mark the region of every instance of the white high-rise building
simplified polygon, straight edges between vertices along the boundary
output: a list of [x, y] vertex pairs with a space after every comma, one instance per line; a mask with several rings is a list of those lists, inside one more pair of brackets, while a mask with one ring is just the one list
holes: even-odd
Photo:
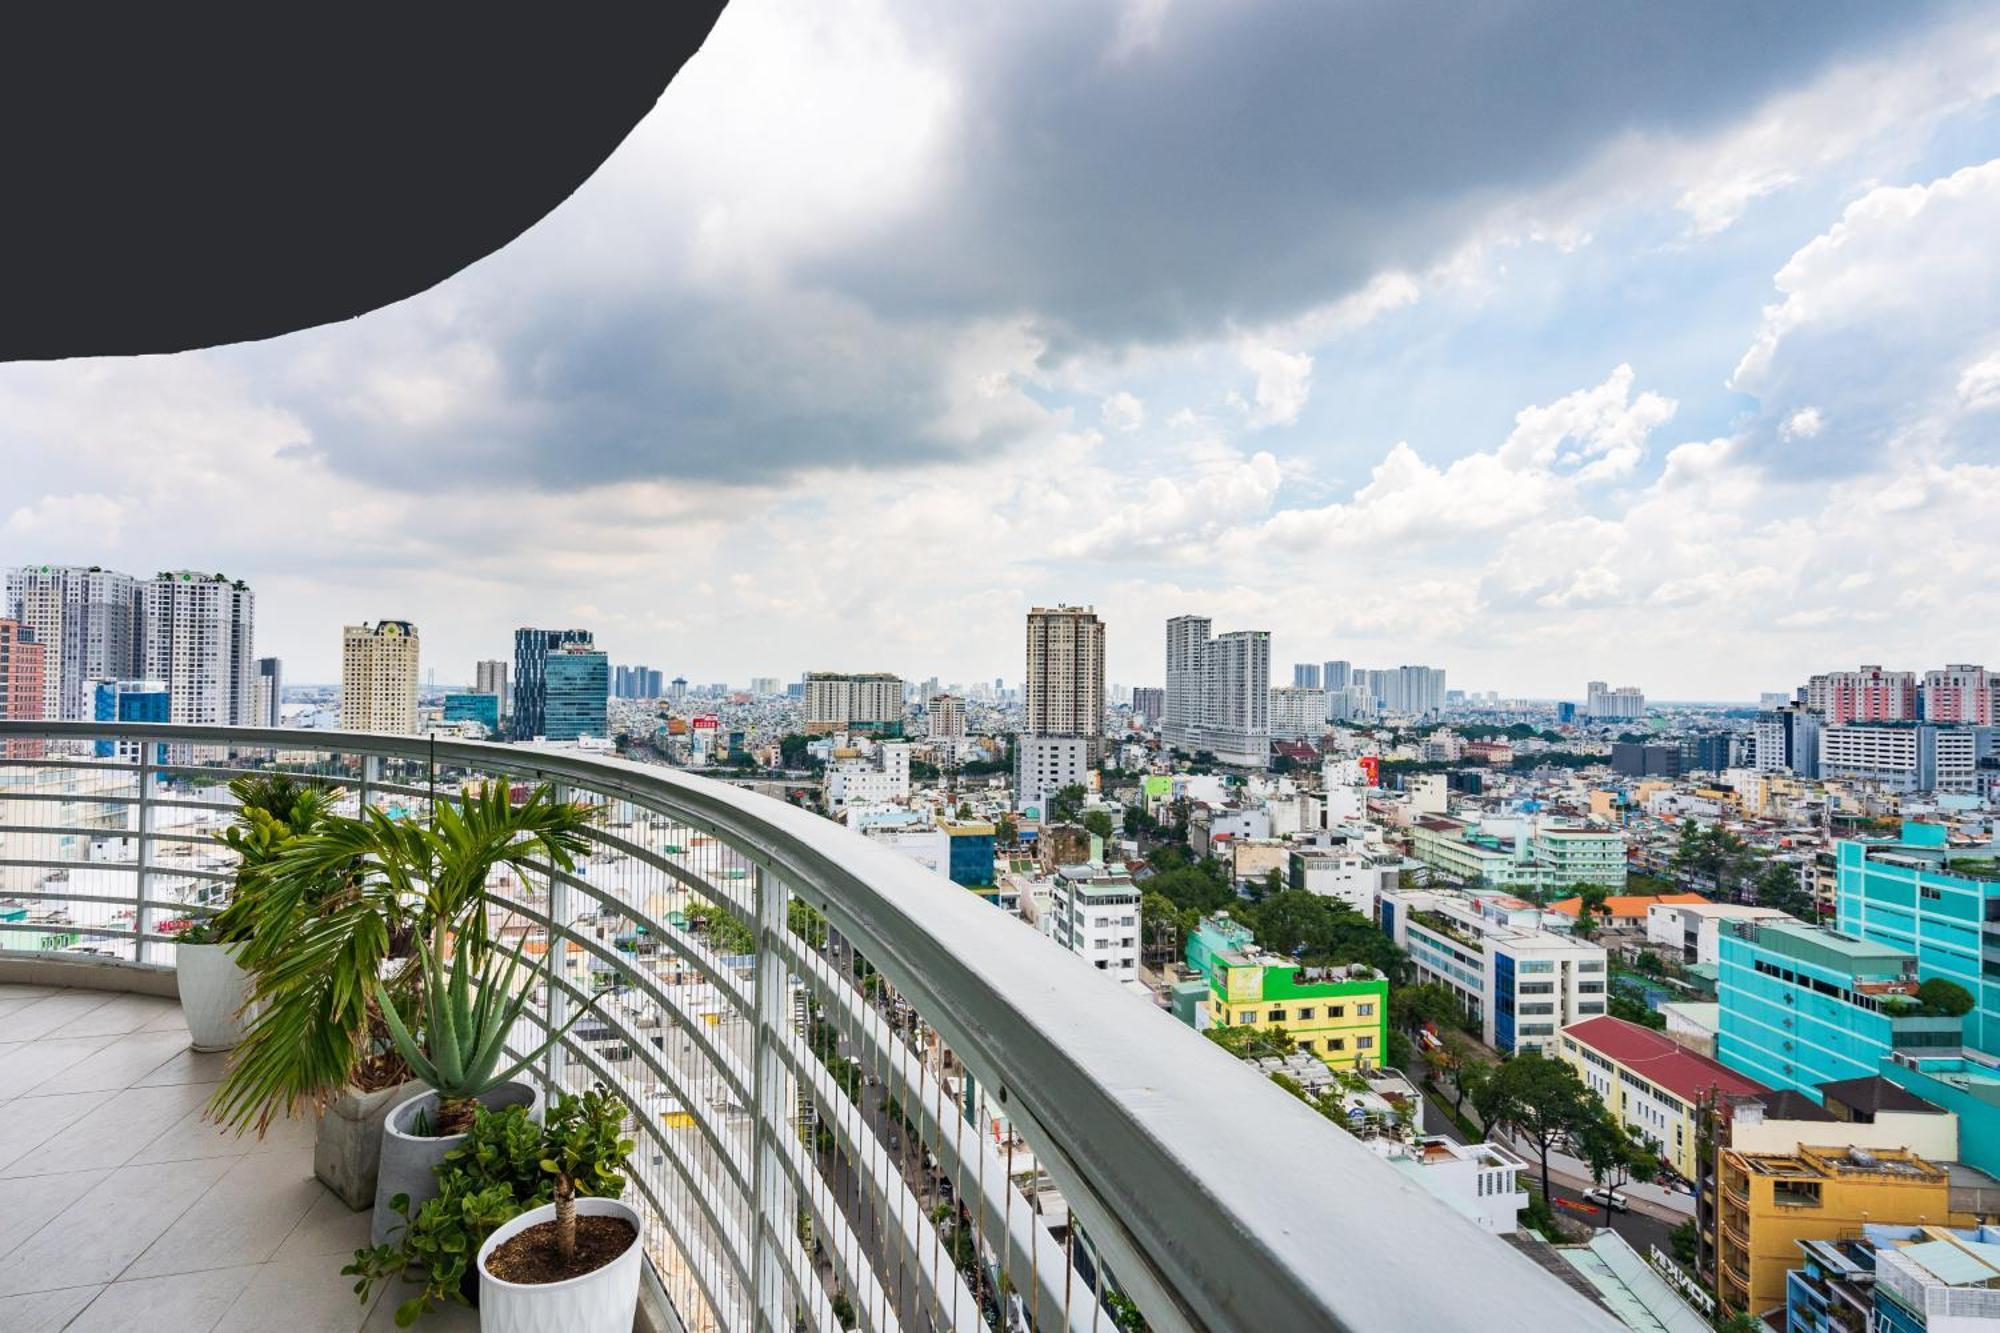
[[254, 651], [254, 594], [245, 583], [222, 575], [192, 571], [166, 571], [141, 584], [141, 669], [132, 675], [168, 684], [172, 722], [179, 724], [244, 726], [256, 723], [256, 661]]
[[1354, 677], [1366, 680], [1374, 703], [1382, 712], [1390, 714], [1427, 715], [1441, 712], [1444, 706], [1446, 673], [1443, 669], [1406, 665], [1383, 670], [1352, 673]]
[[1015, 738], [1015, 796], [1017, 808], [1045, 812], [1049, 798], [1067, 786], [1087, 786], [1092, 765], [1089, 739], [1084, 737], [1038, 736], [1023, 733]]
[[1327, 718], [1327, 698], [1324, 689], [1293, 686], [1289, 687], [1274, 687], [1270, 692], [1270, 733], [1273, 738], [1287, 740], [1316, 738], [1324, 731]]
[[1024, 679], [1022, 732], [1044, 736], [1084, 736], [1093, 740], [1093, 754], [1104, 733], [1104, 626], [1090, 607], [1031, 608], [1026, 620], [1026, 673]]
[[1643, 718], [1646, 714], [1645, 696], [1639, 687], [1627, 685], [1613, 689], [1602, 681], [1588, 682], [1585, 709], [1586, 716], [1600, 720], [1626, 720]]
[[1204, 716], [1206, 684], [1204, 673], [1205, 650], [1211, 636], [1212, 622], [1208, 617], [1188, 615], [1170, 619], [1166, 626], [1165, 701], [1161, 735], [1167, 745], [1187, 749], [1194, 748], [1194, 734]]
[[1213, 752], [1221, 763], [1262, 768], [1268, 764], [1270, 735], [1270, 681], [1269, 636], [1268, 631], [1234, 631], [1211, 639], [1204, 654], [1207, 692], [1201, 747]]
[[372, 625], [344, 626], [341, 719], [342, 730], [392, 734], [415, 734], [418, 729], [418, 684], [420, 640], [416, 627], [408, 621], [383, 620]]
[[904, 682], [891, 673], [852, 674], [833, 672], [808, 672], [804, 679], [804, 730], [806, 734], [828, 734], [841, 731], [871, 732], [878, 734], [901, 734]]
[[1118, 982], [1138, 980], [1141, 891], [1121, 868], [1108, 870], [1100, 866], [1085, 865], [1059, 868], [1054, 878], [1048, 930], [1051, 938]]
[[1271, 700], [1269, 636], [1268, 631], [1235, 631], [1211, 638], [1209, 618], [1183, 615], [1167, 621], [1166, 713], [1162, 734], [1168, 744], [1192, 751], [1209, 751], [1224, 764], [1262, 768], [1269, 762]]
[[965, 700], [959, 695], [941, 693], [932, 696], [927, 703], [928, 733], [932, 738], [958, 740], [966, 735]]
[[140, 674], [140, 583], [132, 576], [96, 567], [33, 565], [8, 570], [0, 617], [21, 622], [44, 652], [43, 716], [50, 719], [89, 720], [94, 705], [90, 681], [128, 679]]

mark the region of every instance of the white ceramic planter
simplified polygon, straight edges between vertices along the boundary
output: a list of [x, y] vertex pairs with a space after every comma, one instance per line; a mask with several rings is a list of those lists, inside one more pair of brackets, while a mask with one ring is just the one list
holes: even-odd
[[616, 1200], [580, 1196], [575, 1202], [577, 1216], [610, 1215], [624, 1218], [635, 1228], [635, 1242], [609, 1264], [593, 1272], [562, 1282], [532, 1285], [517, 1284], [498, 1279], [487, 1271], [486, 1258], [496, 1247], [528, 1227], [555, 1219], [554, 1204], [531, 1209], [499, 1227], [478, 1252], [479, 1310], [481, 1333], [629, 1333], [633, 1326], [641, 1276], [643, 1234], [640, 1216], [631, 1206]]
[[[411, 1132], [419, 1113], [435, 1114], [437, 1093], [426, 1089], [390, 1108], [382, 1125], [371, 1231], [371, 1246], [387, 1242], [405, 1226], [403, 1217], [389, 1207], [396, 1194], [408, 1194], [410, 1217], [438, 1193], [434, 1171], [446, 1154], [464, 1142], [465, 1134], [438, 1137], [420, 1136]], [[538, 1119], [542, 1100], [538, 1088], [511, 1080], [479, 1098], [480, 1103], [492, 1111], [516, 1104], [527, 1107], [530, 1117]]]
[[236, 944], [176, 944], [176, 976], [183, 1015], [189, 1030], [193, 1049], [202, 1052], [229, 1051], [242, 1040], [250, 974], [235, 962]]

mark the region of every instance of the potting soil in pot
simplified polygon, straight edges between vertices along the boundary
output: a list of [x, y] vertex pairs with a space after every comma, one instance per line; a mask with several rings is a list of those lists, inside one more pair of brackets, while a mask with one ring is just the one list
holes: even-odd
[[565, 1264], [558, 1252], [557, 1223], [552, 1220], [528, 1228], [495, 1247], [486, 1259], [486, 1270], [497, 1278], [520, 1285], [539, 1285], [569, 1280], [599, 1270], [612, 1262], [636, 1241], [637, 1232], [624, 1217], [580, 1214], [576, 1217], [576, 1247], [573, 1259]]

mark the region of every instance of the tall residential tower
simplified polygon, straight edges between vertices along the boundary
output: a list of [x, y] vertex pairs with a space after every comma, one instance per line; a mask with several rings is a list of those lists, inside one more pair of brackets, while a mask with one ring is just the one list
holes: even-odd
[[1269, 762], [1270, 728], [1270, 650], [1268, 630], [1235, 631], [1211, 638], [1208, 617], [1182, 616], [1166, 622], [1166, 695], [1163, 737], [1169, 745], [1192, 751], [1209, 751], [1224, 764], [1261, 768]]
[[162, 682], [168, 687], [173, 723], [218, 726], [255, 726], [256, 662], [254, 651], [254, 594], [246, 584], [223, 575], [190, 571], [165, 571], [143, 584], [141, 590], [141, 648], [139, 670], [105, 678], [135, 678]]
[[95, 567], [30, 565], [9, 570], [0, 615], [20, 622], [43, 653], [43, 718], [70, 720], [88, 719], [93, 711], [87, 682], [100, 679], [124, 679], [139, 673], [140, 582], [130, 575]]
[[418, 684], [420, 641], [416, 627], [408, 621], [386, 620], [370, 625], [350, 625], [343, 628], [343, 661], [341, 711], [342, 730], [395, 734], [415, 734], [418, 729]]
[[1035, 607], [1028, 612], [1026, 628], [1026, 674], [1024, 680], [1022, 732], [1040, 736], [1082, 736], [1093, 740], [1093, 754], [1101, 743], [1104, 729], [1104, 626], [1091, 607], [1059, 606], [1052, 608]]

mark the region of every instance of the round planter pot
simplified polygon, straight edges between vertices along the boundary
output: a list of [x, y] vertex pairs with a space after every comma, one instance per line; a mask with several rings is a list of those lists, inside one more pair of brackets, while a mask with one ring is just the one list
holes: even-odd
[[[392, 1106], [382, 1124], [370, 1245], [384, 1244], [403, 1229], [404, 1218], [389, 1207], [396, 1194], [409, 1195], [411, 1216], [438, 1192], [434, 1172], [446, 1154], [464, 1142], [464, 1134], [422, 1138], [411, 1131], [419, 1115], [435, 1116], [438, 1098], [435, 1092], [425, 1090]], [[486, 1093], [478, 1101], [492, 1111], [515, 1105], [526, 1106], [531, 1117], [538, 1117], [542, 1104], [539, 1090], [525, 1083], [510, 1081]]]
[[190, 1032], [192, 1049], [203, 1053], [231, 1050], [242, 1040], [250, 974], [235, 962], [236, 944], [197, 944], [181, 943], [176, 945], [176, 977], [183, 1016]]
[[419, 1087], [412, 1082], [370, 1092], [349, 1085], [318, 1115], [314, 1151], [314, 1175], [353, 1211], [369, 1208], [375, 1198], [383, 1125], [389, 1111]]
[[622, 1217], [635, 1228], [635, 1242], [610, 1263], [593, 1272], [561, 1282], [531, 1285], [513, 1283], [495, 1277], [486, 1269], [487, 1258], [497, 1246], [530, 1227], [555, 1219], [554, 1204], [531, 1209], [499, 1227], [480, 1248], [477, 1258], [481, 1333], [628, 1333], [633, 1326], [639, 1290], [644, 1236], [640, 1216], [630, 1205], [611, 1199], [580, 1197], [574, 1202], [577, 1216], [607, 1215]]

